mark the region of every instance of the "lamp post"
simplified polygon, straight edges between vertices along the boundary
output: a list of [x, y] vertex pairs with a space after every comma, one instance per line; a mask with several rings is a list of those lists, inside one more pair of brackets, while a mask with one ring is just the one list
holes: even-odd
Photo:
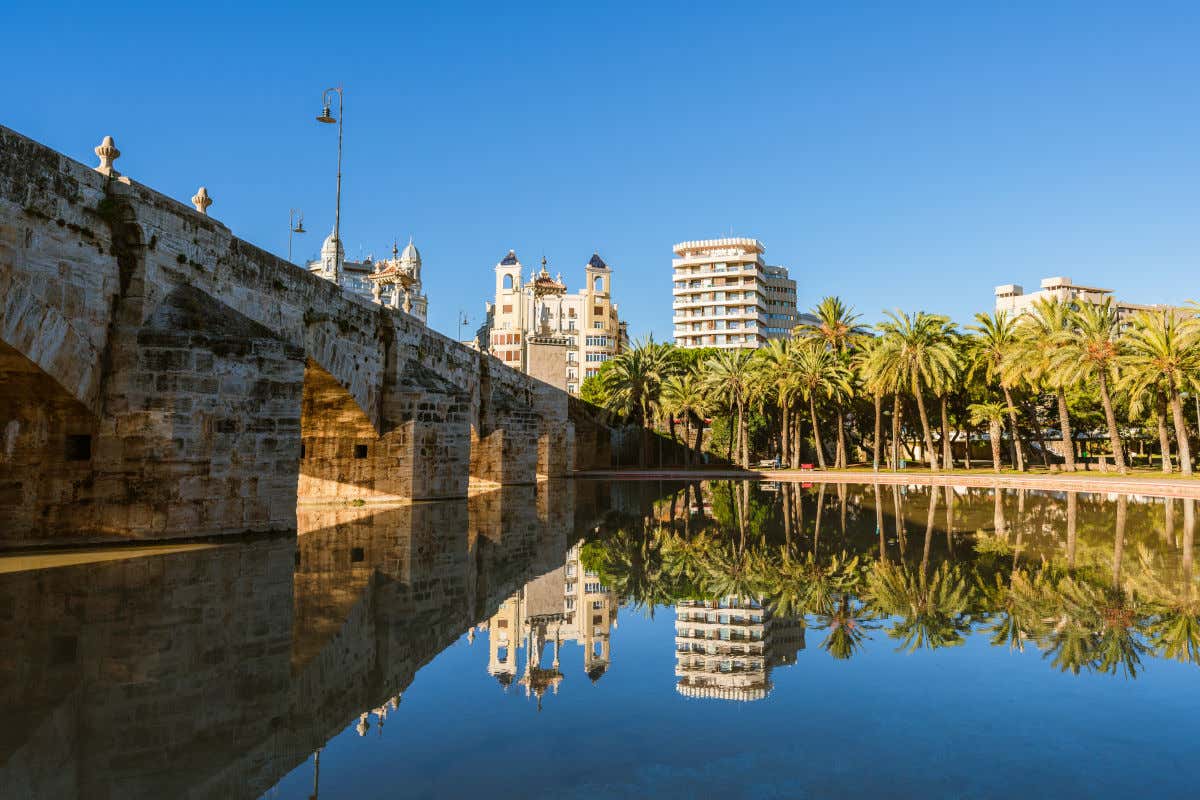
[[[343, 88], [339, 86], [324, 90], [322, 104], [323, 109], [321, 115], [315, 118], [319, 122], [327, 124], [338, 124], [338, 134], [337, 182], [335, 208], [335, 223], [333, 233], [334, 255], [334, 281], [340, 285], [340, 265], [338, 255], [340, 251], [340, 207], [341, 185], [342, 140], [343, 124]], [[333, 92], [337, 92], [338, 104], [338, 113], [336, 118], [331, 115], [331, 108], [330, 97]]]
[[462, 341], [461, 334], [462, 327], [469, 324], [470, 320], [466, 312], [460, 309], [458, 316], [458, 330], [457, 337], [458, 341]]
[[288, 261], [292, 262], [292, 256], [293, 234], [302, 234], [306, 232], [303, 226], [303, 212], [297, 209], [290, 209], [289, 220]]

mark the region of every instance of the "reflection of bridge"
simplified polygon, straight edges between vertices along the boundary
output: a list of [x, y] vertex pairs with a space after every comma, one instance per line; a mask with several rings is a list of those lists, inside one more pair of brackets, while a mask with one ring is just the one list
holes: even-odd
[[407, 505], [382, 511], [360, 508], [300, 510], [301, 535], [148, 557], [123, 559], [0, 575], [0, 718], [0, 795], [18, 797], [257, 797], [365, 711], [382, 706], [409, 686], [416, 672], [531, 578], [560, 566], [572, 542], [602, 521], [609, 504], [606, 487], [564, 481], [503, 488], [461, 500]]
[[567, 394], [431, 331], [411, 316], [354, 298], [330, 283], [236, 238], [218, 221], [132, 181], [96, 171], [0, 126], [0, 292], [5, 298], [0, 339], [0, 546], [117, 538], [164, 539], [173, 537], [295, 529], [297, 493], [307, 500], [445, 499], [467, 496], [469, 482], [484, 486], [533, 483], [537, 477], [563, 477], [578, 467], [607, 465], [608, 436], [582, 403], [568, 403]]

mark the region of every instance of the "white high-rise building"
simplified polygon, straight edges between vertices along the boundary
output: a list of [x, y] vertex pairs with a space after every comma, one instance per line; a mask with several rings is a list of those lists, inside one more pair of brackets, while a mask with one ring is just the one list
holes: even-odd
[[684, 242], [674, 245], [673, 274], [673, 307], [674, 339], [677, 346], [689, 348], [711, 347], [732, 349], [761, 347], [771, 339], [787, 337], [800, 320], [797, 307], [796, 284], [785, 267], [767, 265], [763, 258], [764, 246], [758, 239], [738, 237]]

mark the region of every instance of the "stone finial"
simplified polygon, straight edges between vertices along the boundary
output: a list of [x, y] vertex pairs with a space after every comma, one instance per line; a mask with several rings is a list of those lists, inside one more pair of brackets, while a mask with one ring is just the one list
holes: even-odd
[[191, 198], [191, 202], [199, 213], [207, 215], [207, 209], [214, 203], [208, 194], [206, 187], [201, 186], [196, 195]]
[[100, 160], [100, 165], [96, 167], [96, 171], [106, 176], [115, 178], [120, 176], [120, 172], [116, 171], [113, 165], [116, 159], [120, 157], [121, 153], [115, 145], [114, 138], [111, 135], [105, 136], [101, 144], [93, 149]]

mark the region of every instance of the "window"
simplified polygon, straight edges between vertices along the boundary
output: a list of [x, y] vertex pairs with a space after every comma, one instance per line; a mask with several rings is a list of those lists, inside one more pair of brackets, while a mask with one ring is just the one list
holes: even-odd
[[592, 606], [593, 610], [598, 610], [604, 608], [604, 601], [600, 600], [595, 600], [597, 601], [593, 601]]
[[[603, 625], [603, 615], [593, 615], [592, 621], [593, 625]], [[597, 644], [597, 649], [599, 646]], [[599, 654], [597, 651], [597, 655]]]
[[364, 549], [361, 547], [354, 547], [351, 551], [351, 562], [362, 562], [365, 556]]
[[510, 303], [502, 306], [502, 313], [509, 314], [507, 313], [512, 313], [513, 307]]
[[89, 461], [91, 458], [91, 436], [87, 434], [74, 434], [66, 436], [65, 445], [65, 457], [67, 461]]
[[354, 447], [354, 459], [366, 459], [368, 455], [368, 445], [364, 444], [356, 444]]
[[593, 292], [603, 292], [603, 276], [595, 276], [593, 283]]
[[508, 290], [512, 290], [514, 286], [513, 276], [510, 274], [506, 274], [503, 278], [503, 284], [502, 282], [503, 289]]
[[594, 316], [603, 316], [605, 312], [604, 307], [605, 306], [600, 305], [594, 306], [593, 311]]
[[585, 593], [599, 593], [604, 591], [603, 585], [597, 582], [590, 582], [585, 584]]
[[594, 328], [597, 329], [603, 329], [604, 325], [603, 321], [598, 320], [594, 322]]

